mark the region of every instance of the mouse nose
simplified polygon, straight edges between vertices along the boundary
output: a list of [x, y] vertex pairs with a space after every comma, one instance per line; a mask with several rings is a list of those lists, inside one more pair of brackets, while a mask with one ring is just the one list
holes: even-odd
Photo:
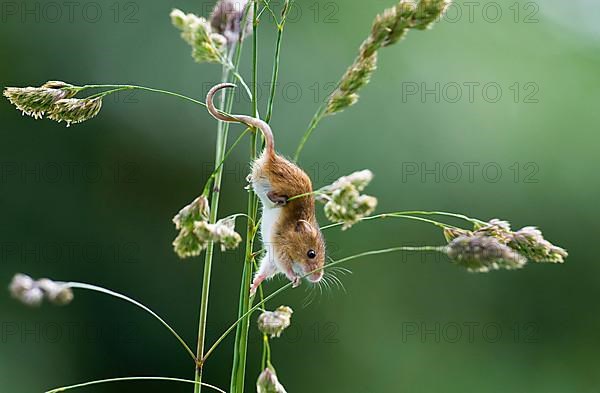
[[323, 272], [322, 270], [312, 274], [308, 277], [309, 281], [315, 283], [319, 282], [322, 278], [323, 276]]

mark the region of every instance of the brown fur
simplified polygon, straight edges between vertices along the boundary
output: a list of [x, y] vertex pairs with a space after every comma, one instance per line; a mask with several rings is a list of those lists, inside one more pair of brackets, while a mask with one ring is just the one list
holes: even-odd
[[[278, 256], [283, 260], [295, 261], [308, 265], [307, 271], [311, 271], [323, 266], [325, 254], [325, 246], [315, 215], [315, 202], [312, 194], [291, 200], [281, 207], [282, 213], [275, 227], [275, 237], [278, 244]], [[275, 155], [272, 160], [265, 161], [263, 170], [267, 173], [274, 192], [289, 198], [312, 192], [312, 182], [305, 172], [281, 156]], [[307, 257], [307, 252], [311, 249], [317, 252], [317, 258], [311, 259]]]
[[[294, 164], [276, 153], [274, 145], [273, 134], [268, 124], [259, 119], [242, 115], [229, 115], [221, 113], [216, 109], [213, 103], [213, 95], [223, 88], [234, 86], [230, 84], [221, 84], [212, 88], [207, 96], [207, 108], [214, 117], [223, 121], [242, 123], [261, 130], [265, 139], [266, 145], [265, 150], [260, 157], [252, 164], [252, 182], [258, 195], [267, 195], [263, 203], [273, 202], [274, 206], [268, 209], [280, 209], [279, 217], [272, 228], [272, 239], [261, 239], [265, 242], [273, 242], [275, 256], [284, 266], [280, 267], [290, 280], [297, 284], [300, 277], [316, 269], [324, 267], [325, 261], [325, 243], [316, 220], [314, 195], [306, 195], [296, 199], [288, 200], [290, 198], [305, 194], [309, 194], [313, 192], [311, 180], [305, 172]], [[324, 272], [320, 271], [309, 276], [311, 281], [319, 281]], [[253, 290], [265, 277], [258, 275], [253, 284]], [[314, 258], [309, 258], [308, 253], [313, 251], [317, 254]], [[295, 263], [300, 265], [302, 272], [295, 271]]]

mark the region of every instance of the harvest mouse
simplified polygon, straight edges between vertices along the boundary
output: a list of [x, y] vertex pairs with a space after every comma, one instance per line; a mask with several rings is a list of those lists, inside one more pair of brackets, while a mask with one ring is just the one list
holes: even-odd
[[[260, 130], [265, 138], [265, 148], [261, 155], [252, 163], [251, 175], [249, 177], [252, 187], [262, 204], [261, 236], [266, 252], [254, 277], [250, 290], [253, 296], [261, 282], [279, 273], [285, 274], [295, 287], [299, 286], [301, 277], [316, 269], [322, 268], [325, 263], [325, 242], [316, 219], [312, 183], [307, 174], [296, 165], [275, 152], [273, 133], [269, 125], [260, 119], [242, 115], [226, 115], [219, 112], [214, 105], [213, 98], [220, 89], [236, 87], [232, 84], [224, 83], [214, 86], [208, 93], [206, 99], [207, 108], [211, 115], [220, 121], [241, 123]], [[308, 280], [314, 283], [319, 282], [323, 276], [323, 269], [308, 276]], [[304, 196], [291, 200], [287, 199], [300, 195]]]

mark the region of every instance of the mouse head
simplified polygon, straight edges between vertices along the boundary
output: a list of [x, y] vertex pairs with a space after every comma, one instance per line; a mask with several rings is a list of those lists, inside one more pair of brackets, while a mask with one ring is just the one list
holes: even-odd
[[[293, 228], [291, 228], [283, 235], [282, 244], [282, 250], [292, 263], [292, 267], [295, 273], [303, 276], [318, 268], [322, 268], [325, 263], [325, 243], [320, 230], [316, 223], [311, 223], [305, 220], [298, 220]], [[314, 283], [319, 282], [323, 276], [325, 271], [321, 270], [308, 276], [307, 279]]]

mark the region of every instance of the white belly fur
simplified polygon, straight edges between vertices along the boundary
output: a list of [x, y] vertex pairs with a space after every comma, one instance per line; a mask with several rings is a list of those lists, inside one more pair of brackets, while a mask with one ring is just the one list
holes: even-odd
[[267, 178], [261, 175], [261, 171], [256, 169], [263, 167], [261, 166], [264, 156], [258, 159], [253, 165], [252, 186], [254, 191], [261, 201], [262, 209], [261, 234], [261, 240], [266, 251], [265, 255], [261, 261], [259, 270], [256, 274], [265, 273], [266, 277], [270, 277], [277, 273], [282, 272], [284, 268], [278, 259], [276, 253], [273, 252], [274, 242], [274, 231], [276, 224], [279, 220], [282, 212], [282, 208], [273, 203], [267, 196], [268, 192], [271, 191], [271, 185]]

